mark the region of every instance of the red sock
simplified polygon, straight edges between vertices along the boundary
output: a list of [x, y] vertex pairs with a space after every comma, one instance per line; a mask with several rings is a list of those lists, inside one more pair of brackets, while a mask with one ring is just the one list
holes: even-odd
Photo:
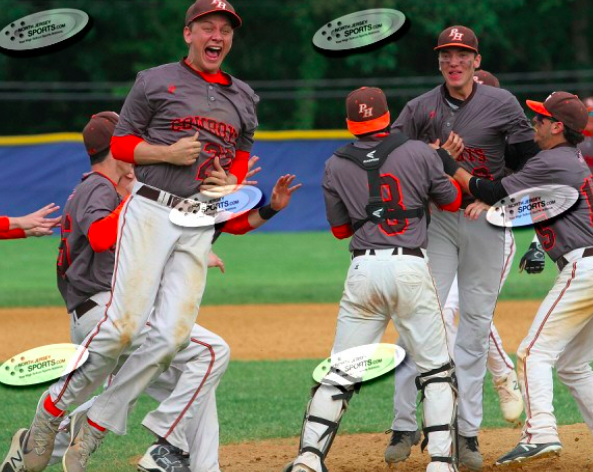
[[48, 395], [45, 400], [43, 406], [45, 410], [53, 416], [55, 417], [59, 417], [63, 415], [64, 415], [65, 411], [63, 410], [58, 409], [53, 402], [50, 395]]
[[105, 432], [106, 430], [106, 428], [102, 427], [99, 425], [95, 423], [89, 418], [87, 418], [87, 421], [89, 425], [101, 432]]

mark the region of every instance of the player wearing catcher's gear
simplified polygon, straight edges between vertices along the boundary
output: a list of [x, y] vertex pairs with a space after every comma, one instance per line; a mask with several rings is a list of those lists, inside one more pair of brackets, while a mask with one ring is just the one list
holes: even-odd
[[[426, 438], [431, 459], [427, 471], [447, 471], [455, 467], [454, 448], [455, 403], [454, 370], [447, 351], [445, 331], [438, 300], [425, 256], [427, 237], [424, 206], [430, 197], [446, 210], [455, 211], [461, 202], [459, 191], [444, 174], [436, 152], [423, 143], [407, 139], [400, 133], [388, 134], [389, 113], [385, 96], [380, 89], [363, 87], [349, 94], [346, 101], [348, 130], [360, 139], [354, 144], [338, 150], [326, 163], [323, 186], [327, 215], [333, 234], [340, 239], [352, 236], [350, 246], [352, 260], [340, 305], [332, 355], [353, 347], [379, 342], [389, 321], [393, 321], [420, 371], [417, 381], [424, 394], [424, 417]], [[335, 386], [324, 382], [315, 387], [305, 415], [298, 457], [284, 469], [290, 472], [328, 472], [324, 462], [338, 429], [341, 418], [352, 396], [357, 390], [356, 384], [345, 380], [344, 385]], [[386, 159], [372, 175], [349, 159], [356, 154], [362, 160]], [[371, 218], [383, 212], [383, 217]]]
[[[441, 142], [444, 148], [461, 148], [463, 152], [457, 159], [460, 164], [475, 175], [489, 179], [502, 176], [506, 165], [512, 168], [520, 167], [526, 159], [538, 151], [533, 142], [533, 132], [521, 107], [513, 95], [503, 89], [478, 84], [473, 79], [474, 69], [480, 66], [481, 58], [478, 52], [478, 41], [472, 30], [463, 26], [447, 27], [440, 35], [437, 46], [439, 67], [446, 83], [408, 102], [392, 127], [411, 137], [429, 143]], [[460, 462], [473, 471], [481, 470], [482, 458], [479, 451], [477, 437], [482, 417], [482, 395], [491, 324], [499, 289], [504, 262], [503, 254], [506, 232], [487, 223], [483, 214], [478, 220], [468, 220], [462, 211], [453, 213], [433, 211], [428, 231], [428, 253], [440, 300], [446, 300], [456, 272], [459, 280], [460, 304], [459, 334], [454, 348], [460, 395], [459, 406]], [[392, 443], [404, 440], [408, 455], [418, 428], [415, 415], [417, 393], [414, 383], [417, 368], [408, 359], [397, 369]], [[465, 198], [462, 207], [471, 210], [472, 199]], [[504, 162], [507, 154], [515, 156], [515, 163]]]
[[552, 368], [556, 367], [560, 380], [570, 389], [589, 428], [593, 431], [593, 373], [590, 364], [593, 360], [593, 348], [590, 341], [593, 334], [593, 220], [593, 178], [576, 146], [583, 139], [582, 132], [587, 122], [587, 110], [576, 96], [566, 92], [553, 92], [544, 103], [527, 101], [527, 105], [538, 114], [533, 119], [535, 130], [534, 139], [542, 151], [528, 161], [524, 168], [518, 173], [492, 182], [473, 177], [460, 168], [454, 175], [466, 190], [484, 202], [492, 204], [509, 195], [522, 190], [552, 184], [566, 185], [579, 191], [579, 200], [570, 210], [552, 219], [535, 225], [535, 229], [542, 246], [558, 267], [559, 273], [554, 285], [538, 310], [528, 334], [521, 344], [517, 354], [520, 383], [527, 415], [518, 447], [496, 460], [498, 465], [520, 462], [560, 452], [561, 448], [552, 404], [553, 394]]
[[147, 340], [126, 361], [107, 390], [96, 399], [64, 456], [63, 464], [67, 472], [85, 472], [89, 455], [96, 449], [109, 430], [125, 435], [128, 411], [151, 380], [166, 370], [177, 352], [188, 345], [205, 286], [207, 264], [214, 228], [188, 228], [173, 225], [168, 218], [171, 209], [176, 203], [207, 188], [240, 183], [245, 176], [257, 121], [255, 110], [257, 97], [247, 85], [219, 69], [231, 47], [234, 30], [242, 21], [227, 1], [198, 0], [187, 11], [183, 36], [189, 48], [189, 56], [178, 62], [140, 72], [124, 104], [112, 144], [113, 155], [117, 159], [135, 163], [138, 183], [121, 211], [115, 266], [110, 298], [103, 318], [85, 341], [91, 360], [52, 388], [45, 412], [56, 418], [78, 398], [88, 395], [103, 383], [116, 366], [117, 360], [142, 330], [155, 305]]
[[52, 235], [53, 233], [52, 229], [60, 223], [60, 217], [47, 218], [48, 215], [60, 209], [52, 203], [32, 213], [21, 217], [14, 217], [0, 216], [0, 239], [20, 239], [33, 236], [38, 237]]

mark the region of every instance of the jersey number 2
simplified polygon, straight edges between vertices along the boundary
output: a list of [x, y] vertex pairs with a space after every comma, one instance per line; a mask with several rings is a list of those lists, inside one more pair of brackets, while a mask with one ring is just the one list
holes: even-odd
[[[399, 180], [398, 178], [390, 174], [381, 174], [381, 192], [382, 200], [388, 204], [388, 209], [393, 210], [404, 210], [406, 209], [403, 203], [403, 197]], [[379, 228], [386, 236], [393, 236], [403, 234], [407, 229], [409, 225], [408, 219], [396, 220], [387, 219], [380, 223]]]

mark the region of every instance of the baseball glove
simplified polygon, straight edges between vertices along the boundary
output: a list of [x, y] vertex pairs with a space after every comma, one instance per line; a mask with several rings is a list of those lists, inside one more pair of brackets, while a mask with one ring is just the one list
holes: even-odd
[[538, 242], [532, 242], [530, 245], [528, 250], [521, 259], [519, 267], [519, 272], [522, 272], [524, 270], [529, 274], [533, 274], [540, 273], [544, 270], [545, 262], [545, 253], [540, 243]]

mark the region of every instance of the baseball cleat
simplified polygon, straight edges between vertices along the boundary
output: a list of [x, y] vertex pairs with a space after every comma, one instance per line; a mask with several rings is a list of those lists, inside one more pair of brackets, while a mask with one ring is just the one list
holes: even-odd
[[464, 466], [472, 472], [478, 472], [482, 470], [483, 462], [482, 456], [479, 450], [479, 446], [477, 436], [469, 437], [460, 436], [458, 441], [459, 447], [458, 455], [460, 464]]
[[142, 472], [190, 472], [189, 455], [183, 453], [181, 449], [169, 444], [153, 444], [146, 452], [139, 462], [137, 469]]
[[504, 466], [528, 461], [553, 455], [558, 455], [562, 449], [561, 443], [557, 442], [534, 444], [520, 442], [513, 450], [497, 459], [495, 466]]
[[309, 467], [302, 464], [298, 464], [294, 466], [293, 466], [291, 470], [291, 472], [315, 472], [315, 470]]
[[44, 409], [44, 403], [50, 392], [46, 391], [41, 397], [39, 401], [33, 423], [21, 440], [21, 446], [23, 454], [23, 468], [28, 472], [39, 472], [45, 469], [50, 461], [53, 450], [55, 439], [61, 422], [63, 418], [54, 416]]
[[508, 375], [494, 381], [494, 385], [499, 397], [500, 408], [504, 419], [509, 423], [520, 424], [520, 417], [523, 411], [523, 401], [521, 393], [518, 386], [518, 382], [516, 373], [513, 369]]
[[392, 433], [390, 442], [385, 451], [385, 461], [389, 464], [393, 464], [404, 461], [410, 456], [411, 452], [412, 446], [419, 444], [421, 438], [421, 434], [419, 430], [413, 431], [404, 431], [386, 430]]
[[99, 447], [101, 442], [107, 434], [107, 431], [100, 431], [88, 423], [86, 412], [81, 412], [74, 415], [71, 422], [71, 431], [79, 431], [75, 435], [73, 434], [70, 444], [63, 457], [62, 462], [64, 472], [85, 472], [90, 455]]
[[23, 428], [18, 430], [13, 436], [9, 450], [4, 460], [0, 466], [0, 472], [26, 472], [26, 469], [24, 465], [24, 457], [21, 446], [23, 440], [27, 430]]

